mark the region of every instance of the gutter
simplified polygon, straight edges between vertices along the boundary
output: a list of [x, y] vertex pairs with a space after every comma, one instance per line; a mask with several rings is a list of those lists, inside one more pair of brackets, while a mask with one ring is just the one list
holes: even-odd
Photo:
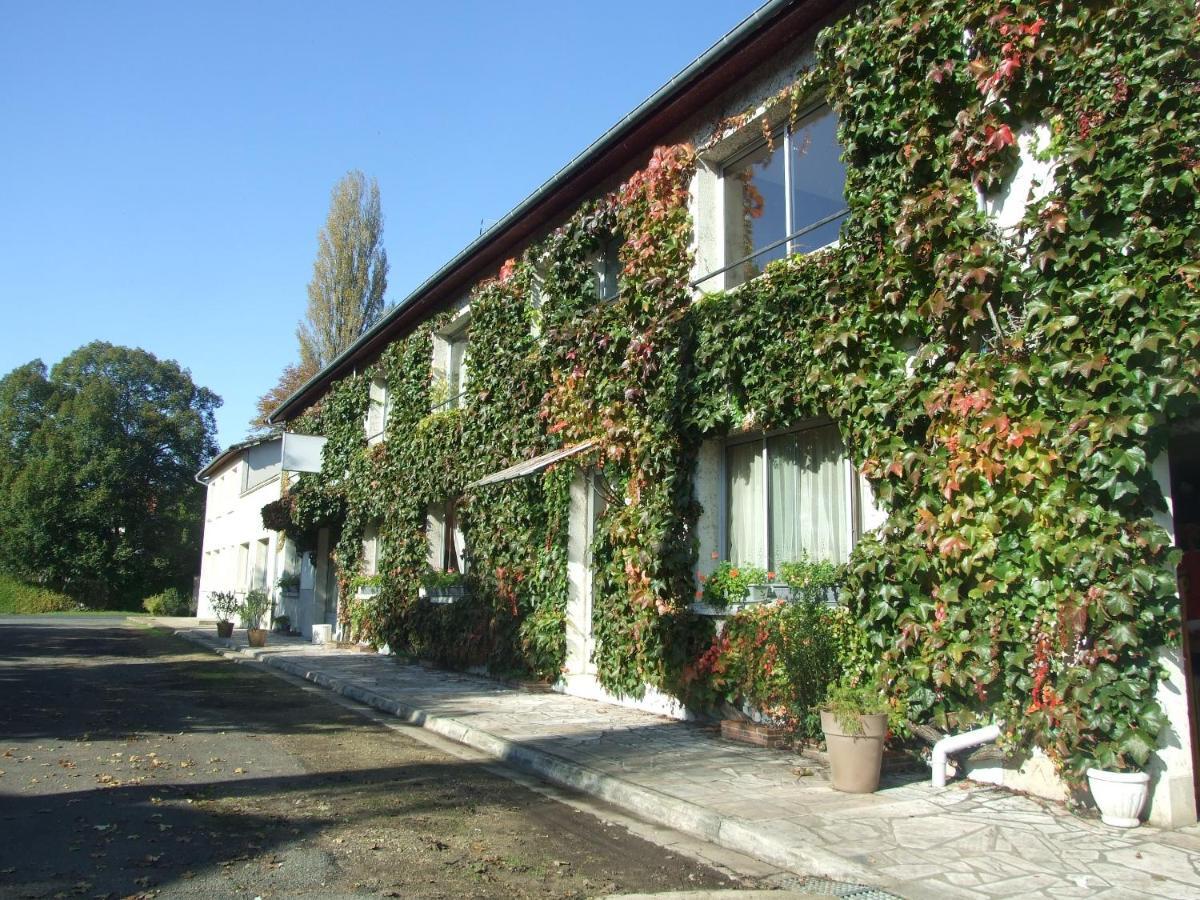
[[357, 357], [371, 355], [374, 345], [388, 342], [383, 338], [420, 314], [424, 307], [462, 282], [470, 280], [472, 267], [478, 272], [488, 260], [487, 251], [507, 237], [512, 239], [500, 245], [509, 248], [528, 240], [537, 224], [531, 214], [543, 207], [543, 218], [550, 218], [565, 202], [586, 194], [605, 173], [569, 196], [567, 201], [559, 200], [562, 193], [604, 161], [606, 155], [624, 152], [627, 157], [639, 148], [632, 133], [656, 114], [663, 113], [712, 69], [749, 47], [767, 26], [787, 14], [806, 12], [795, 30], [779, 36], [782, 45], [838, 6], [844, 5], [844, 0], [768, 0], [558, 171], [518, 205], [424, 281], [373, 326], [284, 401], [268, 418], [269, 424], [279, 424], [300, 413], [313, 403], [326, 384], [345, 374]]

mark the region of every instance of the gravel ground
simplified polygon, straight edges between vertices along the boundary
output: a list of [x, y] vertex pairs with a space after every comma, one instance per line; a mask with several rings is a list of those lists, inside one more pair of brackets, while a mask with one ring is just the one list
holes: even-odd
[[564, 897], [749, 886], [552, 799], [354, 713], [326, 697], [241, 665], [219, 660], [161, 632], [106, 621], [0, 621], [0, 897], [77, 897], [232, 896]]

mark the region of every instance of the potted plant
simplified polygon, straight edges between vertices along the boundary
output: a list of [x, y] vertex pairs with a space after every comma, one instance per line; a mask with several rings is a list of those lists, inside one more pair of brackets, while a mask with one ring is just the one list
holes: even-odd
[[299, 593], [300, 587], [300, 577], [298, 573], [290, 572], [284, 572], [277, 580], [277, 585], [282, 593], [286, 595], [295, 595]]
[[272, 621], [272, 630], [280, 634], [286, 634], [290, 633], [291, 626], [290, 617], [286, 615], [278, 615]]
[[826, 699], [819, 707], [820, 718], [830, 761], [832, 787], [836, 790], [853, 793], [872, 793], [879, 787], [884, 741], [888, 728], [889, 704], [884, 691], [875, 679], [866, 679], [855, 685], [844, 679], [829, 689]]
[[243, 624], [247, 630], [247, 639], [250, 647], [265, 647], [267, 640], [267, 630], [260, 627], [260, 623], [270, 608], [270, 601], [265, 591], [253, 589], [247, 592], [240, 611]]
[[764, 570], [750, 566], [737, 566], [725, 560], [706, 579], [703, 575], [699, 578], [704, 585], [701, 596], [701, 602], [692, 604], [693, 611], [702, 615], [723, 616], [737, 612], [741, 605], [746, 602], [752, 585], [766, 581], [767, 574]]
[[1088, 768], [1086, 772], [1090, 791], [1104, 823], [1118, 828], [1130, 828], [1140, 826], [1142, 812], [1148, 799], [1150, 776], [1128, 760], [1122, 752], [1110, 752], [1099, 756], [1096, 767]]
[[231, 591], [214, 591], [209, 594], [210, 605], [217, 618], [217, 632], [219, 637], [226, 639], [232, 637], [233, 627], [233, 617], [240, 611], [240, 604], [235, 594]]

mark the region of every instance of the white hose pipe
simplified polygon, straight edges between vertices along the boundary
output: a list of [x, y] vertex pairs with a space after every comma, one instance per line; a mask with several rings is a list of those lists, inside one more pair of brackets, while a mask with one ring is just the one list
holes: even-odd
[[945, 737], [935, 743], [932, 752], [931, 766], [932, 770], [932, 786], [936, 788], [944, 788], [946, 784], [946, 775], [947, 755], [965, 749], [977, 746], [997, 740], [1001, 732], [998, 723], [981, 728]]

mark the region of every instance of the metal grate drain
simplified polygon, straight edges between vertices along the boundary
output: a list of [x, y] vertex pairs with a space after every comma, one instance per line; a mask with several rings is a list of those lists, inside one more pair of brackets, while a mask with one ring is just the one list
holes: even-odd
[[809, 893], [814, 895], [849, 898], [853, 900], [902, 900], [895, 895], [867, 885], [842, 882], [814, 876], [803, 876], [781, 873], [764, 880], [770, 884], [783, 889]]

